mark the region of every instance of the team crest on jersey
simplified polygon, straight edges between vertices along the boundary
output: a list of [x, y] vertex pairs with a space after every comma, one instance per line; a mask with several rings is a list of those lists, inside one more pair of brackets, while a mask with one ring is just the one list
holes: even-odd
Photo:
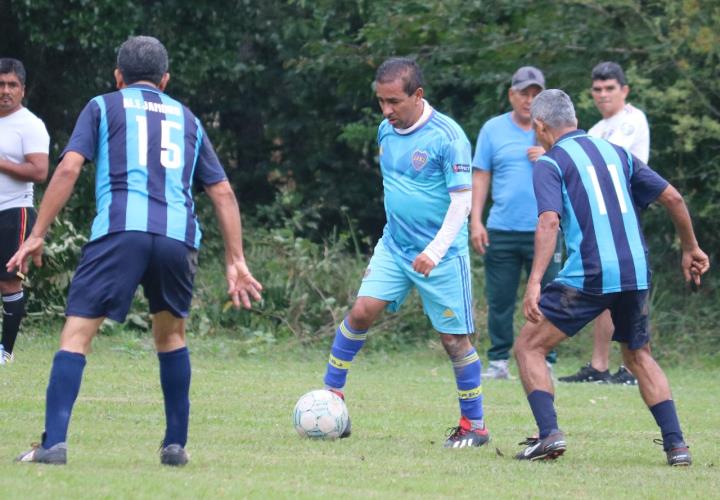
[[425, 151], [419, 150], [420, 149], [413, 151], [411, 160], [413, 168], [417, 171], [420, 171], [427, 163], [429, 158], [429, 154]]
[[631, 123], [625, 122], [621, 125], [620, 129], [623, 134], [628, 136], [633, 134], [635, 130], [635, 128]]

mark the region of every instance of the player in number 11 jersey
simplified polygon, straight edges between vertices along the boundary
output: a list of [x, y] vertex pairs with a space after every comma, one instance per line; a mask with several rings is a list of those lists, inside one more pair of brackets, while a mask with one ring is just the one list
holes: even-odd
[[[529, 438], [523, 451], [515, 456], [521, 460], [555, 459], [566, 450], [565, 436], [559, 428], [554, 406], [554, 388], [544, 363], [546, 354], [561, 342], [574, 335], [606, 309], [610, 310], [614, 329], [613, 340], [621, 343], [624, 362], [637, 377], [640, 393], [660, 428], [668, 465], [690, 465], [691, 458], [680, 427], [668, 380], [650, 352], [649, 311], [650, 277], [646, 247], [639, 223], [639, 210], [656, 200], [665, 207], [677, 230], [682, 248], [682, 269], [686, 280], [700, 284], [700, 278], [709, 268], [709, 259], [698, 245], [687, 208], [682, 197], [674, 187], [626, 150], [578, 130], [574, 107], [569, 97], [560, 89], [542, 91], [531, 104], [531, 115], [538, 140], [548, 153], [536, 162], [532, 176], [539, 216], [535, 239], [535, 254], [524, 300], [525, 324], [515, 345], [515, 354], [524, 388], [539, 430], [538, 437]], [[541, 289], [541, 280], [554, 251], [558, 227], [561, 223], [569, 258], [555, 280]]]

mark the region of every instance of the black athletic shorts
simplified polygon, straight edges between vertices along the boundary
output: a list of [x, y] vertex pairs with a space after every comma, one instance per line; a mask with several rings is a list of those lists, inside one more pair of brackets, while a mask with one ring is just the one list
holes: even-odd
[[21, 207], [17, 208], [12, 208], [0, 211], [0, 280], [6, 281], [18, 278], [17, 271], [6, 272], [6, 264], [15, 253], [30, 233], [34, 225], [36, 218], [36, 212], [34, 208], [30, 207]]

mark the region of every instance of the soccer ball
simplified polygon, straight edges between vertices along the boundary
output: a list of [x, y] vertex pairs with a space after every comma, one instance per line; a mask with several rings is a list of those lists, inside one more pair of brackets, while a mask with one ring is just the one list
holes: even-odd
[[305, 394], [298, 400], [293, 412], [293, 425], [300, 436], [316, 439], [337, 439], [345, 430], [349, 419], [346, 405], [342, 398], [329, 390], [314, 390]]

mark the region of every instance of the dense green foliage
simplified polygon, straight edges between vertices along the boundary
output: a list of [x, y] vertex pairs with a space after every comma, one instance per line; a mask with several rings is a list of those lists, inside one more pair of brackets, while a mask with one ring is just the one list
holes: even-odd
[[[47, 122], [57, 154], [64, 144], [84, 103], [95, 94], [111, 90], [115, 50], [129, 34], [152, 34], [164, 41], [171, 55], [170, 93], [187, 103], [203, 119], [241, 199], [244, 214], [251, 215], [248, 233], [255, 271], [270, 282], [266, 305], [255, 314], [277, 319], [289, 333], [314, 332], [337, 319], [362, 268], [354, 255], [367, 251], [384, 223], [375, 139], [379, 116], [370, 84], [377, 64], [390, 55], [417, 56], [426, 73], [426, 94], [435, 106], [457, 119], [473, 141], [483, 121], [507, 109], [506, 91], [511, 73], [522, 64], [534, 64], [544, 69], [549, 85], [567, 90], [576, 102], [581, 126], [587, 128], [599, 118], [588, 93], [590, 68], [600, 60], [615, 60], [625, 67], [632, 90], [629, 100], [647, 112], [651, 127], [651, 164], [687, 195], [702, 246], [713, 254], [720, 241], [720, 4], [707, 0], [594, 1], [466, 0], [393, 2], [389, 0], [250, 0], [191, 2], [184, 0], [137, 2], [113, 0], [16, 0], [7, 5], [0, 20], [0, 53], [25, 60], [28, 70], [27, 105]], [[52, 286], [62, 286], [81, 242], [75, 235], [85, 233], [93, 210], [91, 175], [85, 175], [53, 238], [64, 241], [54, 249], [63, 259], [38, 277], [44, 285], [36, 297], [62, 303]], [[663, 211], [653, 210], [644, 218], [657, 269], [663, 272], [676, 262], [677, 244]], [[714, 285], [705, 290], [708, 311], [716, 302]], [[353, 252], [341, 266], [338, 241]], [[683, 294], [667, 299], [673, 307], [685, 301]], [[335, 262], [338, 274], [326, 273], [327, 262]], [[306, 278], [312, 272], [328, 280]], [[253, 332], [259, 325], [245, 318]]]

